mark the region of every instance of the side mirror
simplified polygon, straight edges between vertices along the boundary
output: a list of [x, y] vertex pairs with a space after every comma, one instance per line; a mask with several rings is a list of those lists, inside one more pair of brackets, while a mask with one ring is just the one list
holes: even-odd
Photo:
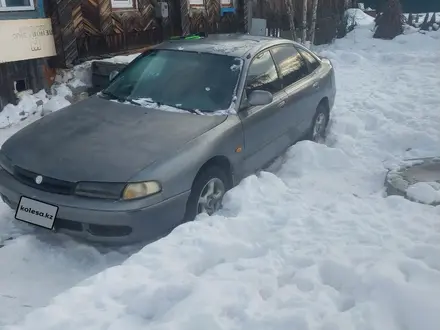
[[273, 96], [270, 92], [262, 90], [253, 90], [248, 97], [248, 104], [251, 106], [260, 106], [270, 104], [273, 100]]
[[119, 71], [115, 71], [117, 70], [113, 71], [112, 71], [109, 76], [109, 81], [112, 81], [119, 73]]

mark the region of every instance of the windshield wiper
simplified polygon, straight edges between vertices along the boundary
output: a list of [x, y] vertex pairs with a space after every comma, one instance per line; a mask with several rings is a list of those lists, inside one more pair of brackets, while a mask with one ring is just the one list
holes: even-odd
[[107, 91], [102, 91], [101, 93], [110, 97], [111, 98], [116, 100], [120, 102], [128, 102], [135, 105], [142, 106], [142, 104], [131, 99], [127, 97], [125, 98], [117, 95], [111, 92]]
[[193, 114], [202, 115], [204, 114], [201, 111], [190, 108], [187, 108], [179, 106], [176, 105], [175, 108], [189, 112]]
[[112, 99], [119, 100], [117, 101], [122, 101], [123, 99], [123, 98], [115, 94], [114, 94], [111, 92], [103, 90], [102, 92], [101, 90], [101, 93], [111, 98]]
[[[194, 114], [201, 115], [203, 114], [200, 111], [188, 108], [186, 108], [175, 106], [171, 106], [162, 102], [158, 101], [156, 101], [150, 98], [146, 98], [141, 100], [151, 104], [156, 104], [158, 108], [159, 107], [164, 106], [174, 107]], [[132, 100], [131, 100], [127, 100], [129, 101], [136, 102]], [[140, 105], [142, 104], [137, 103]]]
[[176, 107], [179, 109], [189, 112], [193, 114], [201, 115], [202, 113], [199, 111], [189, 108]]
[[140, 106], [142, 106], [142, 104], [138, 102], [133, 100], [134, 99], [128, 98], [124, 99], [132, 104]]
[[[129, 102], [132, 104], [139, 106], [144, 106], [139, 102], [134, 100], [128, 97], [124, 98], [116, 95], [111, 92], [107, 91], [102, 91], [101, 93], [108, 96], [113, 99], [115, 99], [121, 102]], [[204, 114], [200, 111], [189, 108], [177, 107], [176, 108], [192, 113], [193, 114], [202, 115]], [[157, 101], [145, 99], [141, 100], [151, 104], [155, 104], [159, 107], [167, 104]]]

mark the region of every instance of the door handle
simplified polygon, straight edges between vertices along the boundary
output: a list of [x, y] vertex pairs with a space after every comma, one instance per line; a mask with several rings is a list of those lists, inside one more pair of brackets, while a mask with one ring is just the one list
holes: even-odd
[[313, 83], [312, 87], [313, 85], [313, 89], [314, 87], [315, 89], [319, 88], [319, 84], [320, 83], [317, 82]]
[[285, 106], [286, 102], [287, 101], [282, 100], [284, 101], [282, 101], [278, 103], [278, 107], [281, 108]]

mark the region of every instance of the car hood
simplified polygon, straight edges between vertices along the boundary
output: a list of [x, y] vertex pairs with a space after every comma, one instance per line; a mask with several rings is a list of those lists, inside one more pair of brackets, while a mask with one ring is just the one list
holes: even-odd
[[33, 172], [50, 177], [68, 181], [125, 182], [144, 168], [176, 151], [188, 142], [223, 122], [227, 116], [209, 116], [172, 112], [118, 103], [95, 96], [42, 118], [19, 131], [6, 141], [2, 147], [2, 153], [11, 160], [12, 164]]

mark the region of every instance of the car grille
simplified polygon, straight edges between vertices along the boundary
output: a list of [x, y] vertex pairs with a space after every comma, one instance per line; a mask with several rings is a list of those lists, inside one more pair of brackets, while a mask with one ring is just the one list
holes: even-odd
[[16, 179], [22, 183], [40, 190], [52, 193], [67, 195], [70, 195], [74, 193], [76, 183], [65, 181], [43, 176], [43, 181], [40, 185], [35, 182], [35, 179], [39, 174], [26, 170], [17, 166], [14, 166], [13, 174]]

